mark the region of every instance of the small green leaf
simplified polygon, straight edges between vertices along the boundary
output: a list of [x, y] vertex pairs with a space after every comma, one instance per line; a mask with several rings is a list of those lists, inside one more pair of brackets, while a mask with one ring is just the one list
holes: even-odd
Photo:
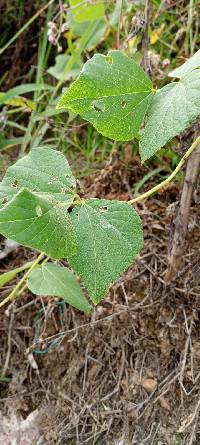
[[147, 181], [151, 178], [152, 178], [157, 175], [162, 171], [164, 171], [164, 167], [159, 167], [150, 171], [142, 177], [142, 179], [138, 181], [134, 184], [134, 188], [133, 189], [135, 194], [138, 194], [139, 191]]
[[5, 101], [5, 95], [8, 93], [0, 92], [0, 103], [2, 103], [1, 101], [7, 105], [14, 107], [20, 107], [24, 109], [24, 111], [30, 111], [35, 110], [36, 106], [36, 105], [33, 101], [22, 96], [15, 96]]
[[54, 197], [55, 198], [60, 201], [68, 201], [69, 199], [73, 199], [76, 182], [65, 156], [61, 153], [47, 147], [35, 148], [26, 156], [20, 159], [13, 165], [9, 167], [4, 178], [0, 186], [0, 201], [2, 205], [12, 199], [14, 195], [16, 195], [21, 188], [24, 187], [36, 193], [44, 193]]
[[58, 80], [66, 81], [70, 78], [74, 79], [79, 73], [83, 65], [80, 59], [78, 59], [78, 55], [75, 62], [72, 68], [67, 74], [67, 77], [65, 74], [65, 69], [68, 63], [69, 63], [70, 57], [68, 54], [61, 54], [57, 56], [56, 57], [56, 62], [54, 66], [51, 67], [46, 71]]
[[93, 0], [92, 2], [88, 2], [88, 0], [70, 0], [71, 12], [74, 18], [77, 22], [91, 21], [96, 20], [103, 17], [105, 12], [104, 5], [104, 1], [102, 0]]
[[[84, 49], [90, 51], [95, 49], [98, 44], [102, 42], [102, 40], [104, 40], [106, 36], [106, 31], [110, 24], [105, 20], [107, 19], [103, 18], [102, 19], [96, 20], [93, 22], [93, 26], [92, 30], [88, 36], [89, 37], [85, 39], [84, 48]], [[88, 22], [86, 21], [79, 23], [74, 20], [71, 20], [71, 23], [69, 23], [70, 32], [72, 33], [72, 39], [76, 39], [76, 44], [77, 42], [78, 46], [84, 35], [88, 29]], [[81, 39], [77, 39], [77, 37], [80, 37]]]
[[91, 298], [94, 303], [98, 303], [104, 296], [108, 288], [115, 280], [119, 278], [120, 274], [125, 271], [132, 262], [143, 246], [143, 239], [142, 228], [139, 216], [133, 208], [125, 202], [93, 199], [85, 201], [82, 205], [76, 206], [70, 214], [77, 237], [78, 248], [77, 253], [69, 258], [70, 264], [73, 268], [81, 277], [89, 291]]
[[58, 103], [57, 108], [68, 109], [79, 114], [85, 119], [92, 123], [97, 130], [105, 136], [109, 137], [115, 140], [130, 140], [138, 136], [139, 129], [152, 97], [152, 85], [151, 81], [140, 67], [135, 62], [120, 51], [110, 51], [107, 56], [96, 54], [85, 64], [78, 78], [63, 95]]
[[82, 311], [87, 313], [91, 312], [92, 308], [85, 297], [80, 287], [75, 278], [74, 274], [69, 270], [65, 268], [55, 264], [51, 263], [47, 263], [47, 264], [37, 267], [30, 275], [27, 283], [28, 287], [33, 293], [37, 295], [50, 296], [54, 296], [58, 297], [63, 298], [65, 302], [73, 306]]
[[73, 253], [76, 247], [76, 243], [74, 230], [69, 218], [68, 209], [73, 201], [75, 196], [75, 186], [76, 182], [68, 163], [63, 154], [49, 148], [43, 148], [34, 149], [26, 156], [18, 161], [8, 169], [6, 174], [0, 186], [0, 197], [1, 201], [0, 218], [0, 233], [7, 237], [17, 241], [23, 245], [43, 251], [54, 258], [61, 258]]
[[183, 64], [179, 67], [174, 70], [168, 74], [168, 76], [173, 77], [181, 78], [183, 77], [191, 71], [197, 68], [200, 68], [200, 50], [199, 50]]
[[4, 273], [0, 275], [0, 288], [1, 288], [10, 281], [19, 273], [29, 268], [34, 263], [32, 262], [28, 262], [22, 266], [9, 271]]
[[68, 208], [71, 203], [71, 199], [64, 202], [57, 201], [54, 197], [47, 194], [41, 194], [32, 192], [24, 188], [22, 188], [13, 199], [3, 206], [0, 210], [0, 233], [6, 237], [16, 241], [21, 244], [44, 252], [54, 258], [59, 259], [65, 257], [74, 253], [76, 249], [76, 240], [75, 235], [68, 212]]
[[1, 95], [0, 100], [0, 106], [9, 100], [16, 96], [35, 91], [46, 90], [44, 89], [52, 90], [53, 88], [52, 86], [48, 85], [40, 84], [42, 85], [32, 84], [27, 84], [23, 85], [20, 85], [13, 88], [12, 88], [6, 92]]
[[[90, 38], [89, 38], [85, 48], [86, 49], [89, 51], [91, 51], [95, 49], [97, 45], [99, 45], [106, 37], [106, 30], [108, 27], [108, 22], [104, 19], [102, 19], [95, 22], [95, 24], [94, 31]], [[87, 25], [87, 22], [85, 22], [83, 23]]]
[[0, 150], [3, 150], [7, 148], [11, 148], [10, 147], [22, 144], [24, 141], [24, 137], [18, 137], [10, 139], [6, 139], [2, 137], [0, 137]]
[[143, 162], [153, 155], [171, 139], [185, 129], [196, 120], [200, 113], [200, 68], [187, 73], [189, 74], [179, 81], [166, 85], [156, 93], [148, 110], [146, 120], [145, 127], [142, 133], [140, 144], [140, 153]]

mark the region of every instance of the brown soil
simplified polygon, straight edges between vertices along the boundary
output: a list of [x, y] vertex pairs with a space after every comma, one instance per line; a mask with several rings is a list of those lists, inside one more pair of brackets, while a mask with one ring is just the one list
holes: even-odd
[[[52, 298], [35, 298], [28, 293], [0, 315], [1, 340], [0, 347], [2, 368], [6, 365], [6, 375], [11, 380], [1, 384], [1, 407], [4, 414], [15, 413], [25, 418], [36, 409], [41, 408], [40, 438], [29, 443], [34, 444], [80, 445], [84, 444], [113, 445], [181, 445], [200, 444], [200, 423], [198, 419], [200, 407], [200, 305], [199, 301], [200, 291], [199, 257], [200, 235], [200, 210], [194, 203], [191, 212], [187, 247], [184, 259], [184, 266], [176, 281], [166, 286], [163, 278], [166, 271], [168, 242], [171, 222], [175, 209], [174, 203], [178, 198], [179, 191], [176, 185], [170, 185], [168, 189], [153, 199], [138, 205], [145, 232], [145, 247], [135, 263], [111, 288], [108, 296], [95, 310], [91, 316], [86, 316], [70, 307], [61, 305]], [[131, 160], [128, 166], [115, 156], [105, 167], [85, 180], [87, 195], [125, 200], [130, 196], [132, 184], [142, 177], [145, 172], [138, 164], [137, 157]], [[35, 254], [20, 247], [15, 253], [11, 253], [4, 261], [2, 270], [22, 263]], [[2, 292], [2, 297], [8, 292], [8, 288]], [[194, 199], [199, 203], [198, 192]]]

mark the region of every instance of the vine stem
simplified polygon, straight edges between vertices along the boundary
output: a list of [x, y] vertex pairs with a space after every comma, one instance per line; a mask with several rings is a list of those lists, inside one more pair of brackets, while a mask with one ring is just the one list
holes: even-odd
[[170, 183], [170, 182], [176, 175], [180, 170], [185, 163], [186, 161], [192, 153], [200, 143], [200, 135], [192, 144], [186, 152], [180, 161], [175, 169], [170, 175], [169, 177], [164, 180], [159, 184], [155, 186], [151, 189], [144, 193], [128, 201], [130, 205], [143, 200], [147, 198], [165, 186]]
[[5, 304], [14, 300], [18, 291], [23, 284], [25, 282], [29, 275], [35, 268], [43, 257], [44, 255], [43, 251], [36, 259], [32, 265], [26, 273], [17, 284], [12, 291], [4, 300], [0, 302], [0, 308], [4, 306]]

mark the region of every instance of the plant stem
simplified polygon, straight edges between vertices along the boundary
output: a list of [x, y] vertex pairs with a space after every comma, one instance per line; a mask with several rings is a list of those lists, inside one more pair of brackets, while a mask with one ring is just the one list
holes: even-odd
[[186, 29], [186, 51], [188, 56], [192, 56], [194, 47], [193, 46], [193, 18], [194, 4], [194, 0], [190, 0], [188, 7], [188, 19]]
[[23, 284], [25, 282], [29, 275], [35, 268], [43, 257], [44, 255], [43, 251], [36, 259], [29, 269], [19, 282], [17, 284], [12, 291], [4, 300], [0, 302], [0, 308], [4, 306], [5, 304], [14, 300], [18, 291]]
[[129, 204], [133, 204], [137, 202], [139, 202], [147, 198], [165, 186], [170, 183], [170, 182], [176, 175], [180, 170], [185, 163], [188, 158], [200, 143], [200, 135], [193, 143], [186, 152], [180, 161], [175, 169], [170, 175], [170, 176], [163, 181], [159, 184], [155, 186], [151, 189], [148, 191], [129, 201], [128, 202]]
[[146, 73], [149, 74], [151, 73], [151, 69], [148, 51], [149, 51], [149, 44], [150, 42], [149, 37], [149, 33], [150, 13], [150, 2], [149, 0], [145, 0], [145, 6], [144, 13], [145, 21], [144, 26], [143, 45], [143, 54], [142, 65]]

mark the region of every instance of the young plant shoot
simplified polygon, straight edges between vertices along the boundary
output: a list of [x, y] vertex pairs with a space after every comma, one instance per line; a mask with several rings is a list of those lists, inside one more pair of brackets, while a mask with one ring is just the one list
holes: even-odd
[[[43, 253], [26, 274], [25, 279], [30, 290], [36, 295], [50, 295], [62, 298], [68, 303], [85, 312], [90, 312], [92, 307], [84, 295], [82, 288], [78, 283], [75, 274], [79, 276], [87, 290], [90, 300], [95, 304], [99, 303], [107, 293], [108, 289], [133, 262], [143, 246], [143, 233], [140, 218], [132, 204], [145, 198], [156, 191], [171, 180], [200, 141], [199, 137], [188, 150], [172, 174], [163, 182], [144, 194], [128, 202], [102, 199], [81, 199], [76, 192], [76, 181], [64, 155], [46, 146], [35, 148], [9, 168], [0, 186], [0, 233], [6, 237], [16, 241], [24, 246], [32, 248]], [[136, 137], [140, 142], [140, 154], [142, 163], [153, 155], [171, 139], [195, 121], [200, 114], [200, 50], [181, 67], [168, 74], [175, 79], [159, 90], [155, 90], [151, 81], [140, 66], [120, 51], [110, 51], [107, 56], [96, 54], [84, 66], [79, 76], [64, 93], [56, 107], [78, 113], [84, 119], [90, 122], [103, 135], [116, 141], [129, 141]], [[55, 260], [67, 259], [69, 268], [59, 265]], [[2, 304], [16, 297], [15, 290]]]

